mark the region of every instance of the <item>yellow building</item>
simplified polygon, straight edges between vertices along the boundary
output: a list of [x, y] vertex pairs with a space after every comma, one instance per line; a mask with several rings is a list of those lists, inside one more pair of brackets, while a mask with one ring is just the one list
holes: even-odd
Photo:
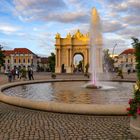
[[[60, 34], [58, 33], [57, 33], [55, 38], [56, 40], [55, 46], [56, 52], [56, 59], [55, 72], [58, 73], [62, 73], [64, 72], [69, 73], [73, 73], [74, 69], [74, 59], [75, 55], [79, 54], [83, 57], [82, 64], [82, 68], [85, 73], [85, 66], [90, 64], [90, 60], [89, 56], [93, 53], [96, 53], [90, 51], [89, 42], [89, 34], [83, 34], [79, 31], [81, 30], [77, 30], [77, 32], [73, 35], [72, 36], [69, 32], [65, 38], [62, 38]], [[102, 46], [101, 42], [98, 46], [96, 54], [97, 58], [97, 68], [96, 68], [99, 73], [101, 73], [103, 72], [101, 56], [101, 50]]]
[[37, 59], [38, 59], [37, 55], [33, 53], [33, 52], [26, 48], [16, 48], [13, 50], [4, 50], [5, 57], [5, 61], [4, 68], [6, 70], [10, 68], [11, 69], [15, 68], [13, 67], [17, 67], [21, 66], [19, 67], [25, 66], [27, 68], [29, 66], [33, 67], [35, 71], [37, 67]]

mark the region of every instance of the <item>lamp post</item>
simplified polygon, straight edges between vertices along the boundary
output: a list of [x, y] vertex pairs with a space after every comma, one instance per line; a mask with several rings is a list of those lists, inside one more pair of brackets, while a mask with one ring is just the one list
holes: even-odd
[[112, 58], [114, 58], [114, 53], [116, 45], [117, 47], [117, 42], [113, 47], [112, 54]]

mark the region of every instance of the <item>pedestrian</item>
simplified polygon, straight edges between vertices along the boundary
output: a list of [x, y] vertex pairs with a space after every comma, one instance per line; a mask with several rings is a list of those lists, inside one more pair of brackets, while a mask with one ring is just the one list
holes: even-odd
[[23, 68], [21, 70], [21, 74], [20, 79], [23, 78], [24, 80], [27, 79], [26, 74], [26, 67], [24, 65]]
[[87, 63], [85, 67], [85, 73], [88, 73], [89, 65], [89, 63]]
[[29, 65], [28, 68], [28, 76], [29, 80], [34, 80], [33, 71], [33, 70]]
[[12, 73], [10, 69], [7, 70], [8, 82], [12, 82]]
[[131, 71], [131, 70], [129, 68], [127, 71], [129, 75]]
[[31, 70], [29, 65], [28, 68], [28, 79], [31, 80]]
[[19, 73], [20, 75], [19, 68], [16, 68], [16, 72], [15, 70], [17, 77], [18, 80], [19, 78]]
[[121, 79], [125, 78], [123, 76], [122, 70], [120, 68], [118, 71], [118, 75], [116, 75], [121, 77]]
[[31, 67], [30, 71], [31, 69], [31, 80], [34, 80], [34, 73], [32, 67]]
[[14, 67], [11, 71], [12, 77], [13, 82], [15, 79], [16, 72], [16, 68]]

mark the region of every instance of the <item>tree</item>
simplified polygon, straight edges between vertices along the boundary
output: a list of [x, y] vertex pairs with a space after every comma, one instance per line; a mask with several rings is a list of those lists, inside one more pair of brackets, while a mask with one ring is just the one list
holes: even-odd
[[4, 61], [5, 63], [4, 57], [5, 59], [4, 51], [2, 51], [2, 47], [3, 48], [0, 44], [0, 69], [2, 65], [3, 67], [4, 65]]
[[[140, 115], [140, 43], [139, 39], [132, 37], [133, 43], [132, 41], [132, 45], [135, 50], [135, 55], [137, 64], [136, 65], [137, 74], [138, 80], [134, 86], [134, 96], [133, 98], [129, 100], [130, 107], [128, 109], [127, 107], [128, 114], [129, 116], [133, 116], [135, 118]], [[139, 121], [135, 121], [134, 125], [135, 124], [137, 123], [135, 122], [138, 122], [137, 127], [139, 123], [139, 125], [140, 125]]]
[[50, 54], [52, 55], [48, 57], [48, 60], [49, 68], [51, 72], [55, 72], [55, 54], [53, 53]]
[[103, 51], [104, 55], [104, 67], [106, 71], [112, 71], [114, 68], [114, 61], [112, 57], [110, 57], [109, 50], [110, 49], [107, 49]]
[[132, 37], [133, 42], [132, 45], [135, 50], [135, 54], [137, 65], [136, 63], [137, 74], [139, 82], [140, 80], [140, 43], [139, 39]]

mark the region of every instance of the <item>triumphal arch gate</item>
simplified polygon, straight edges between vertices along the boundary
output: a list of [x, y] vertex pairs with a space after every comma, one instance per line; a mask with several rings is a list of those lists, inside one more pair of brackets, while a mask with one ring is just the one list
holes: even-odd
[[[94, 61], [92, 60], [90, 60], [90, 54], [92, 53], [92, 55], [96, 55], [96, 68], [97, 72], [101, 73], [103, 72], [102, 63], [102, 44], [99, 45], [99, 42], [97, 46], [96, 44], [96, 52], [91, 52], [90, 53], [89, 42], [89, 34], [82, 34], [78, 29], [77, 31], [74, 35], [68, 34], [67, 35], [65, 38], [61, 38], [61, 36], [58, 32], [55, 37], [56, 41], [55, 47], [56, 51], [56, 59], [55, 72], [58, 73], [62, 73], [64, 72], [69, 73], [73, 73], [74, 71], [75, 66], [74, 63], [74, 59], [75, 55], [79, 54], [83, 57], [82, 64], [82, 71], [85, 72], [88, 64], [89, 65], [90, 65], [90, 61]], [[93, 47], [95, 47], [94, 45]], [[90, 70], [89, 71], [90, 73]]]
[[74, 56], [77, 54], [79, 54], [83, 56], [83, 68], [85, 72], [85, 67], [88, 63], [89, 65], [89, 34], [82, 34], [78, 29], [77, 32], [72, 36], [69, 32], [65, 38], [61, 38], [61, 36], [58, 32], [55, 37], [56, 41], [55, 47], [56, 51], [56, 59], [55, 72], [58, 73], [62, 73], [64, 69], [66, 73], [73, 73], [74, 69]]

